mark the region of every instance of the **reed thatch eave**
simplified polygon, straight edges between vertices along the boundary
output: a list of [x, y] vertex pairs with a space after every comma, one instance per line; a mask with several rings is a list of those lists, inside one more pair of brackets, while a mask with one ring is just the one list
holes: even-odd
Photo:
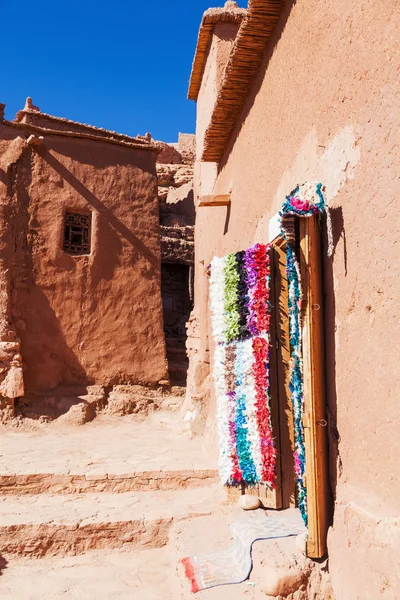
[[199, 31], [197, 44], [190, 78], [188, 94], [188, 99], [196, 101], [199, 93], [206, 63], [211, 44], [214, 27], [218, 23], [232, 23], [241, 24], [247, 13], [247, 9], [241, 8], [229, 8], [226, 6], [223, 8], [211, 8], [206, 11], [203, 16]]
[[246, 16], [241, 25], [237, 36], [235, 40], [213, 111], [210, 123], [205, 134], [203, 155], [201, 159], [205, 162], [220, 162], [228, 141], [239, 115], [254, 79], [258, 72], [265, 48], [271, 36], [280, 15], [284, 0], [250, 0]]

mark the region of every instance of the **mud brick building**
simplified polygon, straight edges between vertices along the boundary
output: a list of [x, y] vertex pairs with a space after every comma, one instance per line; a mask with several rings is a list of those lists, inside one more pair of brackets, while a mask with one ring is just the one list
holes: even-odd
[[226, 2], [225, 7], [209, 9], [202, 18], [189, 89], [189, 98], [197, 102], [195, 185], [196, 222], [195, 245], [195, 302], [188, 343], [191, 359], [188, 377], [187, 420], [194, 432], [205, 433], [210, 442], [215, 440], [215, 391], [210, 383], [213, 349], [209, 303], [209, 265], [214, 256], [221, 257], [274, 239], [277, 213], [286, 197], [300, 183], [316, 181], [323, 183], [332, 217], [334, 257], [327, 257], [327, 239], [323, 237], [322, 274], [326, 392], [325, 421], [329, 442], [326, 470], [330, 476], [331, 518], [327, 541], [333, 592], [337, 600], [392, 598], [398, 597], [399, 502], [398, 427], [400, 417], [398, 397], [399, 377], [398, 352], [394, 350], [399, 333], [398, 309], [399, 281], [396, 266], [399, 262], [398, 166], [400, 141], [397, 119], [399, 112], [398, 76], [400, 65], [398, 46], [400, 25], [398, 6], [363, 0], [359, 2], [250, 0], [247, 9], [239, 8], [235, 2]]
[[176, 145], [164, 145], [157, 159], [158, 191], [160, 206], [161, 252], [162, 257], [161, 276], [165, 336], [169, 374], [172, 382], [186, 385], [188, 362], [186, 347], [187, 332], [186, 327], [193, 305], [194, 259], [194, 236], [195, 214], [193, 188], [193, 167], [195, 156], [195, 135], [181, 134]]
[[[189, 269], [193, 261], [193, 210], [188, 209], [190, 225], [179, 214], [180, 197], [175, 197], [170, 210], [167, 199], [185, 182], [182, 200], [193, 207], [190, 164], [182, 165], [182, 156], [176, 148], [154, 142], [150, 136], [134, 138], [41, 113], [29, 100], [13, 122], [4, 120], [4, 105], [1, 105], [0, 134], [1, 269], [1, 312], [0, 335], [1, 362], [0, 389], [4, 419], [13, 414], [14, 398], [26, 414], [54, 416], [64, 413], [77, 403], [87, 418], [104, 404], [112, 391], [130, 394], [129, 386], [141, 386], [145, 389], [168, 385], [169, 377], [165, 343], [161, 286], [161, 237], [156, 160], [159, 153], [168, 159], [168, 151], [175, 161], [164, 201], [161, 221], [163, 257], [173, 269]], [[184, 317], [189, 311], [189, 275], [174, 274], [174, 305], [181, 316], [176, 338], [185, 339]], [[190, 138], [181, 137], [188, 148], [186, 156], [190, 155]], [[173, 306], [171, 328], [177, 317]], [[164, 307], [167, 323], [169, 304]], [[178, 178], [183, 166], [186, 175]]]

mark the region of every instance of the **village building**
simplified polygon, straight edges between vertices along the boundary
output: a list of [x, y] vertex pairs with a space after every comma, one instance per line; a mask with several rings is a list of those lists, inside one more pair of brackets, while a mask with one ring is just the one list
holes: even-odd
[[[324, 311], [317, 351], [320, 355], [320, 371], [313, 365], [311, 387], [318, 376], [326, 380], [317, 400], [323, 402], [323, 418], [305, 426], [328, 438], [328, 454], [324, 456], [323, 441], [305, 461], [325, 461], [315, 488], [307, 473], [307, 488], [316, 493], [326, 477], [325, 494], [318, 496], [316, 511], [322, 511], [325, 520], [319, 522], [324, 547], [308, 553], [315, 557], [328, 553], [333, 596], [338, 600], [396, 598], [398, 593], [399, 470], [396, 449], [396, 429], [400, 415], [396, 392], [400, 375], [395, 354], [391, 350], [396, 339], [399, 285], [394, 265], [399, 261], [397, 238], [400, 222], [395, 206], [399, 184], [398, 169], [399, 128], [394, 123], [399, 111], [396, 75], [399, 68], [399, 15], [395, 7], [366, 1], [361, 3], [264, 0], [250, 0], [247, 10], [228, 0], [223, 8], [206, 10], [201, 23], [188, 94], [197, 104], [195, 183], [196, 222], [195, 243], [195, 302], [188, 343], [191, 356], [186, 403], [187, 421], [193, 432], [202, 432], [211, 440], [216, 440], [216, 391], [211, 382], [215, 348], [210, 307], [210, 264], [214, 258], [244, 250], [256, 243], [275, 243], [279, 253], [279, 211], [288, 195], [299, 185], [317, 181], [323, 185], [332, 220], [333, 239], [328, 239], [324, 220], [319, 281], [322, 290], [318, 302], [306, 308], [315, 322], [315, 309]], [[301, 234], [299, 253], [320, 237]], [[280, 339], [276, 338], [278, 360], [285, 361]], [[317, 266], [315, 262], [305, 265], [311, 274]], [[282, 421], [276, 435], [284, 435]], [[309, 516], [309, 530], [317, 523]], [[274, 306], [282, 299], [277, 295]]]
[[[3, 118], [3, 104], [0, 124], [1, 156], [2, 246], [3, 282], [1, 335], [2, 359], [1, 389], [3, 419], [19, 414], [51, 419], [70, 412], [73, 420], [85, 422], [109, 404], [116, 412], [129, 413], [138, 405], [147, 410], [146, 395], [157, 396], [158, 389], [167, 389], [171, 382], [185, 382], [185, 323], [191, 310], [189, 275], [193, 262], [193, 233], [194, 217], [192, 183], [193, 136], [181, 136], [184, 159], [176, 147], [154, 142], [149, 135], [135, 138], [44, 114], [29, 100], [11, 123]], [[164, 328], [169, 346], [167, 358]]]
[[187, 97], [197, 105], [196, 135], [180, 134], [177, 144], [154, 141], [150, 135], [132, 137], [44, 114], [29, 100], [13, 121], [7, 121], [0, 103], [0, 418], [4, 450], [0, 452], [0, 584], [5, 581], [11, 597], [30, 597], [31, 588], [67, 597], [124, 597], [187, 600], [193, 591], [210, 600], [397, 600], [400, 568], [399, 474], [397, 433], [399, 373], [395, 339], [399, 332], [397, 271], [400, 219], [396, 209], [400, 139], [397, 119], [400, 109], [398, 89], [400, 16], [396, 4], [338, 0], [249, 0], [247, 9], [230, 0], [223, 7], [207, 9], [201, 20]]
[[195, 135], [179, 134], [178, 144], [164, 145], [157, 158], [158, 191], [160, 215], [161, 254], [162, 258], [161, 273], [161, 283], [164, 318], [164, 329], [170, 381], [177, 385], [186, 385], [188, 362], [186, 347], [187, 334], [186, 325], [189, 320], [193, 304], [194, 264], [194, 236], [195, 214], [193, 188], [193, 167], [195, 156]]

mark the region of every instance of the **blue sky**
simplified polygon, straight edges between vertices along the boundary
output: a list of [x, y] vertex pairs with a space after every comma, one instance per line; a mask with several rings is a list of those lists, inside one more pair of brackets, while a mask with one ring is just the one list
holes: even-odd
[[[26, 96], [32, 96], [34, 103], [44, 112], [133, 135], [151, 132], [154, 138], [166, 141], [175, 141], [179, 132], [194, 132], [195, 103], [186, 99], [188, 81], [202, 12], [211, 6], [222, 5], [224, 1], [200, 0], [113, 0], [0, 0], [2, 26], [1, 43], [3, 50], [0, 65], [0, 102], [6, 103], [6, 118], [12, 120], [19, 109], [23, 107]], [[238, 1], [239, 6], [247, 6], [247, 1]]]

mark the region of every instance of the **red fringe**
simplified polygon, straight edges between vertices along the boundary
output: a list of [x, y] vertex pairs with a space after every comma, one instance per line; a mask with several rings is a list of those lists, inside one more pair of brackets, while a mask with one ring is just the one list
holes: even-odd
[[182, 559], [180, 561], [184, 568], [186, 577], [190, 581], [191, 585], [191, 589], [192, 593], [196, 593], [201, 590], [201, 587], [199, 586], [191, 559], [191, 558], [187, 557]]
[[269, 483], [274, 489], [276, 486], [275, 478], [276, 460], [276, 448], [270, 422], [269, 399], [270, 401], [269, 386], [269, 348], [268, 343], [265, 339], [261, 338], [253, 338], [253, 353], [254, 357], [253, 372], [255, 380], [256, 398], [256, 410], [261, 446], [261, 450], [263, 466], [262, 471], [263, 481]]

